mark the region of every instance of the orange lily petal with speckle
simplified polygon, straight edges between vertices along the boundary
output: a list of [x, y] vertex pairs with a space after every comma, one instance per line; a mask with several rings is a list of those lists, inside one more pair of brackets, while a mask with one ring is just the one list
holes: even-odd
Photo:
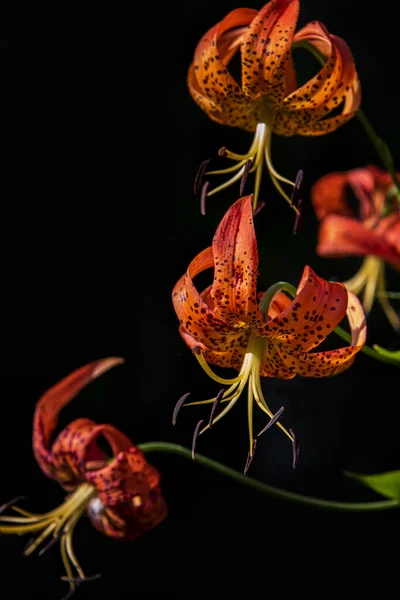
[[[351, 345], [337, 349], [320, 352], [296, 352], [291, 348], [285, 347], [281, 344], [276, 344], [276, 352], [281, 356], [282, 360], [293, 376], [297, 374], [304, 377], [324, 377], [336, 375], [350, 367], [354, 360], [355, 356], [360, 350], [365, 343], [367, 330], [364, 312], [360, 302], [356, 296], [349, 292], [348, 295], [348, 305], [346, 313], [349, 321], [352, 338]], [[268, 361], [265, 368], [269, 368]]]
[[253, 223], [252, 196], [249, 195], [238, 200], [231, 206], [222, 219], [213, 238], [212, 248], [214, 261], [214, 278], [210, 293], [215, 306], [214, 311], [216, 315], [234, 327], [240, 327], [246, 324], [253, 327], [261, 325], [264, 321], [258, 308], [257, 297], [258, 258], [257, 243]]
[[231, 75], [227, 67], [232, 58], [239, 48], [240, 39], [245, 29], [258, 11], [251, 9], [237, 9], [232, 11], [219, 23], [210, 29], [200, 41], [196, 48], [193, 62], [188, 71], [188, 88], [193, 98], [212, 120], [228, 125], [242, 127], [250, 131], [254, 131], [259, 121], [258, 108], [243, 95], [240, 85]]
[[284, 349], [289, 348], [291, 353], [306, 352], [317, 346], [332, 332], [334, 328], [342, 319], [346, 312], [348, 298], [347, 291], [344, 285], [340, 283], [332, 283], [318, 277], [310, 267], [306, 266], [295, 297], [288, 307], [283, 310], [279, 315], [269, 321], [255, 332], [261, 337], [267, 337], [274, 342], [278, 342]]
[[252, 20], [241, 41], [242, 65], [242, 85], [244, 93], [250, 97], [255, 99], [266, 94], [268, 103], [273, 107], [281, 103], [287, 91], [287, 81], [286, 76], [291, 53], [291, 46], [299, 11], [299, 0], [271, 0], [261, 9], [256, 17]]

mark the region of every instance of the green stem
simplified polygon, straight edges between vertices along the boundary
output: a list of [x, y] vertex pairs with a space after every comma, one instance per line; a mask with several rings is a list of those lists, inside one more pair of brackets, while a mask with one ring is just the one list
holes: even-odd
[[[399, 358], [397, 360], [386, 355], [380, 354], [367, 345], [366, 344], [361, 348], [361, 352], [367, 355], [376, 360], [399, 367], [400, 365]], [[351, 335], [338, 325], [333, 331], [343, 339], [351, 344]]]
[[[400, 507], [400, 501], [395, 499], [391, 499], [373, 502], [355, 503], [340, 502], [325, 500], [299, 494], [274, 487], [247, 476], [225, 465], [200, 454], [196, 454], [194, 461], [210, 469], [228, 477], [239, 483], [272, 497], [317, 508], [346, 512], [350, 511], [355, 512], [364, 512], [388, 510]], [[149, 442], [137, 445], [144, 454], [148, 454], [152, 452], [163, 452], [177, 455], [187, 459], [192, 460], [191, 451], [183, 446], [167, 442]]]
[[[391, 176], [393, 181], [400, 193], [400, 182], [395, 169], [392, 155], [387, 144], [378, 136], [362, 110], [358, 108], [357, 117], [364, 128], [368, 136], [378, 153], [384, 166]], [[293, 48], [301, 47], [305, 48], [312, 53], [317, 60], [323, 65], [326, 63], [326, 58], [322, 53], [309, 42], [304, 41], [293, 43]]]

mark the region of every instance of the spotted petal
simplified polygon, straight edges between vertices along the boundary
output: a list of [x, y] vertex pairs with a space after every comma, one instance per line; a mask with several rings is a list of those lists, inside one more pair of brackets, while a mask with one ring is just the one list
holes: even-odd
[[350, 346], [344, 347], [338, 349], [321, 352], [296, 352], [294, 349], [276, 345], [277, 352], [288, 369], [295, 375], [317, 378], [330, 376], [339, 374], [351, 366], [354, 361], [356, 355], [361, 349], [365, 343], [367, 331], [365, 317], [361, 304], [357, 297], [349, 291], [348, 296], [348, 307], [346, 313], [349, 321], [352, 339]]
[[[305, 135], [320, 135], [334, 130], [352, 118], [358, 110], [361, 100], [361, 89], [354, 62], [350, 49], [342, 39], [329, 33], [325, 26], [317, 20], [308, 24], [294, 35], [294, 42], [308, 42], [327, 59], [325, 64], [318, 73], [305, 84], [293, 92], [284, 99], [281, 111], [277, 113], [274, 125], [274, 131], [279, 134], [286, 135], [300, 134]], [[332, 117], [326, 117], [332, 111], [341, 107], [341, 113]]]
[[214, 262], [214, 279], [210, 294], [215, 306], [214, 312], [219, 317], [236, 328], [246, 324], [252, 327], [258, 326], [264, 321], [258, 308], [256, 291], [258, 270], [258, 253], [252, 213], [252, 195], [240, 199], [231, 206], [221, 221], [214, 236], [212, 247]]
[[[83, 387], [111, 368], [125, 361], [120, 358], [107, 358], [90, 363], [76, 370], [47, 391], [38, 402], [35, 410], [33, 430], [33, 450], [38, 463], [44, 473], [50, 477], [54, 478], [59, 464], [55, 458], [50, 447], [51, 436], [58, 422], [58, 416], [61, 409], [73, 399]], [[71, 449], [70, 459], [74, 464], [74, 469], [79, 471], [79, 459], [74, 461], [72, 452], [76, 451], [78, 446], [84, 447], [90, 438], [92, 430], [88, 429], [94, 426], [93, 422], [87, 419], [78, 419], [74, 426], [69, 428], [64, 436], [65, 450]], [[121, 434], [109, 443], [115, 444], [115, 448], [123, 446], [127, 438]]]
[[175, 311], [181, 323], [180, 328], [181, 335], [190, 347], [200, 346], [203, 350], [226, 351], [228, 346], [240, 333], [240, 329], [244, 329], [245, 325], [234, 327], [224, 320], [224, 314], [217, 314], [212, 300], [209, 293], [209, 288], [201, 295], [194, 285], [193, 278], [200, 273], [214, 265], [212, 248], [209, 247], [196, 256], [190, 264], [187, 270], [174, 287], [172, 294], [172, 300]]
[[[287, 75], [291, 52], [291, 46], [299, 12], [299, 0], [270, 0], [259, 12], [257, 16], [253, 18], [241, 42], [242, 64], [242, 85], [244, 93], [250, 97], [255, 99], [265, 95], [270, 106], [274, 107], [282, 102], [287, 91]], [[292, 70], [289, 76], [293, 76]]]
[[240, 86], [231, 75], [227, 67], [232, 58], [239, 48], [241, 37], [247, 26], [258, 12], [252, 9], [237, 9], [232, 11], [219, 23], [210, 29], [201, 40], [196, 48], [193, 62], [188, 71], [188, 88], [193, 98], [211, 119], [223, 124], [241, 127], [250, 131], [254, 131], [259, 120], [258, 108], [245, 97]]
[[342, 319], [346, 313], [348, 298], [347, 290], [343, 284], [330, 282], [318, 277], [310, 267], [306, 265], [294, 300], [277, 316], [258, 329], [257, 334], [262, 337], [267, 337], [273, 342], [278, 343], [283, 349], [287, 348], [291, 353], [307, 352], [318, 345], [332, 332], [334, 328]]

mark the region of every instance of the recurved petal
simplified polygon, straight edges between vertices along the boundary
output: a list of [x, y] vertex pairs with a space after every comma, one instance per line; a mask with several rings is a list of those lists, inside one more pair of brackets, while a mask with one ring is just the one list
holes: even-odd
[[348, 291], [348, 307], [346, 312], [350, 327], [352, 339], [350, 346], [340, 348], [323, 352], [309, 352], [297, 353], [295, 352], [287, 353], [287, 349], [280, 346], [278, 349], [280, 355], [289, 368], [296, 374], [306, 377], [325, 377], [339, 374], [351, 366], [354, 361], [355, 356], [361, 349], [365, 343], [366, 339], [367, 330], [364, 312], [360, 302], [356, 296]]
[[86, 480], [96, 488], [97, 494], [105, 507], [113, 506], [117, 504], [130, 501], [134, 497], [139, 496], [143, 504], [148, 498], [151, 490], [159, 485], [160, 476], [158, 471], [153, 467], [148, 464], [142, 452], [131, 443], [129, 450], [120, 452], [113, 460], [103, 467], [99, 469], [86, 472]]
[[133, 446], [132, 442], [116, 428], [110, 425], [99, 425], [88, 419], [77, 419], [63, 429], [53, 444], [50, 454], [50, 459], [46, 467], [46, 474], [55, 479], [66, 489], [74, 489], [78, 483], [82, 482], [86, 477], [86, 473], [104, 466], [110, 457], [100, 448], [97, 442], [101, 435], [105, 438], [111, 450], [112, 456], [128, 450]]
[[156, 488], [152, 489], [146, 501], [142, 502], [141, 497], [137, 496], [133, 497], [130, 501], [109, 507], [105, 507], [99, 498], [92, 500], [88, 507], [89, 518], [96, 529], [110, 537], [121, 539], [131, 540], [135, 539], [160, 524], [167, 516], [167, 506], [158, 485]]
[[[253, 18], [241, 41], [242, 65], [242, 85], [244, 93], [254, 99], [266, 94], [269, 104], [273, 107], [281, 103], [287, 91], [287, 76], [288, 64], [291, 54], [291, 47], [299, 11], [299, 0], [271, 0], [260, 10], [257, 16]], [[293, 74], [291, 69], [290, 74], [292, 79]]]
[[397, 238], [399, 227], [397, 219], [392, 219], [388, 222], [385, 218], [375, 230], [367, 229], [360, 221], [347, 217], [332, 214], [327, 216], [322, 222], [319, 229], [318, 238], [318, 242], [316, 250], [320, 256], [335, 257], [344, 257], [350, 255], [356, 255], [363, 256], [372, 255], [383, 259], [400, 268], [399, 252], [393, 242], [398, 245], [398, 240]]
[[330, 282], [318, 277], [310, 267], [306, 265], [294, 301], [277, 316], [266, 323], [263, 327], [258, 329], [257, 334], [263, 337], [267, 337], [273, 342], [279, 343], [280, 347], [293, 353], [307, 352], [318, 345], [331, 333], [334, 328], [342, 319], [346, 313], [348, 298], [347, 290], [342, 283]]
[[323, 176], [315, 182], [311, 189], [311, 198], [314, 210], [316, 215], [319, 220], [323, 220], [328, 214], [338, 214], [350, 216], [354, 214], [346, 200], [347, 176], [346, 172], [337, 172], [327, 174]]
[[398, 269], [400, 269], [400, 214], [392, 214], [381, 220], [374, 231], [378, 235], [384, 239], [391, 249], [393, 253], [393, 258], [387, 258], [385, 259]]
[[217, 315], [209, 304], [209, 288], [204, 292], [207, 302], [203, 299], [203, 295], [198, 292], [192, 280], [195, 276], [207, 269], [214, 266], [213, 249], [209, 247], [196, 256], [190, 264], [187, 271], [180, 279], [175, 286], [172, 293], [172, 300], [175, 311], [181, 323], [181, 333], [188, 346], [193, 347], [189, 340], [196, 339], [196, 346], [211, 348], [224, 344], [227, 338], [236, 333], [234, 328], [222, 319], [224, 315]]
[[33, 451], [39, 465], [47, 475], [51, 471], [51, 462], [50, 441], [51, 435], [57, 425], [59, 412], [67, 404], [76, 396], [83, 387], [111, 368], [124, 362], [123, 358], [112, 357], [95, 361], [84, 366], [78, 369], [63, 379], [44, 394], [37, 403], [34, 416], [33, 433]]
[[247, 347], [251, 329], [247, 328], [235, 331], [235, 333], [228, 335], [223, 335], [210, 331], [208, 337], [203, 336], [202, 340], [207, 341], [207, 345], [204, 343], [199, 344], [198, 340], [190, 335], [182, 328], [180, 328], [180, 333], [185, 342], [192, 350], [197, 347], [200, 347], [207, 363], [227, 368], [231, 367], [240, 370]]
[[353, 57], [349, 47], [344, 40], [337, 36], [331, 35], [325, 26], [317, 20], [308, 24], [295, 35], [294, 42], [306, 41], [316, 48], [326, 59], [326, 63], [315, 76], [285, 100], [285, 104], [293, 108], [304, 108], [313, 110], [322, 106], [326, 112], [338, 106], [349, 93], [353, 91], [352, 101], [348, 106], [346, 112], [357, 110], [361, 99], [359, 91], [360, 87]]
[[[361, 89], [352, 54], [346, 43], [340, 38], [330, 34], [324, 25], [317, 20], [308, 24], [295, 35], [294, 42], [306, 41], [313, 46], [326, 58], [326, 62], [319, 72], [305, 84], [284, 99], [282, 109], [287, 121], [292, 122], [292, 133], [298, 133], [304, 135], [319, 135], [334, 130], [354, 116], [359, 107], [361, 100]], [[341, 113], [334, 117], [327, 117], [332, 110], [341, 108]], [[283, 128], [284, 124], [279, 124], [279, 114], [273, 128]], [[285, 126], [289, 130], [289, 122]]]
[[229, 73], [228, 66], [232, 58], [239, 51], [241, 35], [258, 11], [250, 9], [237, 9], [230, 12], [223, 20], [208, 31], [199, 43], [196, 49], [193, 62], [189, 69], [188, 78], [188, 87], [193, 98], [206, 113], [214, 120], [222, 124], [239, 127], [251, 131], [255, 130], [258, 120], [258, 107], [243, 94], [240, 84]]
[[246, 324], [252, 327], [256, 327], [263, 322], [262, 316], [258, 309], [256, 292], [258, 271], [258, 253], [252, 213], [252, 196], [249, 195], [238, 200], [230, 207], [221, 221], [214, 236], [212, 247], [214, 259], [214, 279], [210, 294], [215, 306], [215, 314], [235, 328], [241, 328]]

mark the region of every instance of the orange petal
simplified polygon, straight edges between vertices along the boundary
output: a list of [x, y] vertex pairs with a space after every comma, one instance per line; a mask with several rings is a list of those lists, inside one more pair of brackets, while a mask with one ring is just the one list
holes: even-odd
[[[45, 473], [52, 477], [50, 442], [51, 435], [57, 424], [60, 410], [74, 398], [83, 387], [111, 368], [125, 361], [121, 358], [112, 357], [95, 361], [84, 366], [78, 369], [63, 379], [45, 393], [37, 403], [35, 411], [33, 429], [33, 450], [39, 465]], [[84, 419], [85, 423], [89, 423], [89, 420]]]
[[348, 296], [345, 286], [340, 283], [332, 283], [318, 277], [310, 267], [306, 265], [294, 300], [276, 317], [267, 322], [263, 327], [258, 329], [257, 334], [262, 337], [268, 337], [273, 343], [277, 343], [283, 350], [291, 353], [306, 352], [320, 344], [333, 330], [342, 319], [346, 312]]
[[[203, 251], [191, 262], [187, 271], [180, 279], [174, 287], [172, 294], [172, 300], [175, 311], [181, 323], [180, 331], [183, 338], [190, 347], [201, 346], [203, 350], [208, 349], [225, 351], [233, 336], [237, 336], [239, 332], [234, 330], [231, 325], [222, 320], [224, 315], [219, 316], [209, 305], [195, 287], [193, 280], [195, 276], [214, 265], [212, 248], [210, 247]], [[207, 301], [209, 293], [209, 288], [207, 288]]]
[[338, 173], [330, 173], [322, 177], [315, 182], [311, 189], [311, 198], [314, 210], [318, 219], [322, 220], [329, 214], [333, 213], [352, 216], [353, 212], [346, 202], [346, 192], [347, 182], [346, 173]]
[[243, 90], [246, 95], [256, 99], [263, 95], [267, 96], [268, 103], [273, 107], [281, 103], [285, 95], [287, 88], [286, 78], [291, 47], [299, 11], [299, 0], [271, 0], [261, 9], [256, 17], [252, 20], [241, 41]]
[[257, 243], [253, 224], [252, 201], [253, 196], [249, 195], [238, 200], [229, 208], [220, 223], [214, 236], [212, 246], [214, 258], [214, 279], [210, 294], [215, 306], [214, 313], [226, 322], [236, 328], [246, 324], [252, 327], [256, 327], [264, 321], [258, 309], [256, 290], [258, 271], [258, 256]]
[[245, 329], [237, 331], [233, 334], [229, 335], [220, 335], [211, 331], [206, 338], [203, 336], [204, 343], [199, 344], [199, 341], [191, 336], [182, 328], [180, 328], [180, 333], [185, 342], [192, 350], [200, 346], [207, 363], [227, 368], [233, 368], [240, 370], [247, 347], [250, 334], [250, 329]]
[[165, 519], [167, 515], [167, 506], [158, 486], [151, 491], [147, 500], [143, 502], [140, 496], [135, 496], [130, 501], [110, 507], [106, 507], [96, 499], [89, 504], [88, 509], [89, 517], [93, 526], [102, 533], [110, 537], [118, 539], [132, 540], [137, 538], [155, 527]]
[[[348, 307], [346, 312], [349, 322], [351, 331], [352, 341], [351, 345], [339, 349], [313, 353], [302, 353], [288, 352], [281, 347], [279, 348], [279, 352], [288, 367], [296, 374], [306, 377], [325, 377], [339, 374], [351, 366], [354, 360], [355, 356], [361, 349], [365, 343], [367, 331], [365, 317], [361, 304], [357, 297], [349, 291], [348, 296]], [[282, 354], [285, 350], [286, 354]]]
[[371, 255], [381, 258], [392, 264], [397, 268], [400, 268], [400, 257], [398, 247], [399, 223], [395, 214], [391, 217], [396, 217], [388, 222], [385, 218], [375, 230], [367, 229], [360, 221], [347, 217], [332, 214], [327, 216], [322, 222], [319, 229], [317, 251], [320, 256], [337, 257], [344, 257], [350, 255], [366, 256]]
[[[307, 41], [322, 53], [327, 60], [325, 64], [313, 78], [285, 98], [281, 110], [277, 112], [273, 127], [274, 132], [286, 135], [292, 135], [296, 133], [303, 135], [319, 135], [332, 131], [352, 118], [358, 110], [361, 100], [361, 89], [352, 54], [346, 43], [340, 38], [330, 34], [324, 25], [315, 21], [308, 24], [294, 35], [294, 42]], [[341, 113], [334, 117], [326, 118], [329, 113], [341, 106]]]
[[193, 98], [211, 119], [223, 124], [240, 127], [253, 132], [258, 124], [258, 108], [244, 96], [240, 86], [230, 74], [227, 68], [232, 58], [238, 51], [241, 37], [247, 26], [258, 12], [251, 9], [237, 9], [230, 12], [223, 20], [208, 31], [196, 47], [193, 62], [189, 69], [188, 76], [188, 88]]

